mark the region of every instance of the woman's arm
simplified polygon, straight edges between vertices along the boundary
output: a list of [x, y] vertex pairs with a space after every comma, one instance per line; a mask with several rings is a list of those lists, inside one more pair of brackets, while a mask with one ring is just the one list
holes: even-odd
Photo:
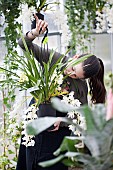
[[[42, 61], [47, 63], [48, 60], [50, 55], [51, 50], [49, 49], [45, 49], [42, 47], [38, 46], [38, 45], [33, 43], [32, 41], [34, 40], [30, 39], [29, 38], [26, 34], [24, 37], [26, 43], [29, 50], [31, 50], [35, 58], [41, 63], [42, 63]], [[57, 52], [55, 52], [53, 57], [52, 64], [54, 64], [62, 54]], [[18, 42], [19, 46], [24, 50], [25, 50], [24, 44], [22, 40], [22, 38], [20, 38]], [[65, 55], [64, 60], [64, 62], [67, 61], [67, 57]]]
[[[41, 64], [43, 60], [43, 62], [47, 62], [49, 58], [51, 50], [42, 48], [36, 44], [33, 43], [33, 40], [37, 37], [42, 34], [46, 31], [46, 27], [49, 25], [44, 21], [39, 19], [38, 18], [35, 14], [36, 22], [36, 28], [31, 30], [32, 31], [27, 32], [25, 36], [24, 37], [24, 38], [29, 50], [32, 50], [34, 56]], [[52, 63], [53, 65], [56, 62], [61, 55], [60, 53], [56, 52], [55, 51]], [[24, 50], [25, 50], [24, 44], [22, 40], [22, 38], [20, 38], [18, 42], [19, 46]], [[64, 59], [64, 63], [67, 59], [67, 58], [66, 56]], [[40, 30], [41, 28], [41, 32]], [[40, 31], [40, 35], [39, 33]]]

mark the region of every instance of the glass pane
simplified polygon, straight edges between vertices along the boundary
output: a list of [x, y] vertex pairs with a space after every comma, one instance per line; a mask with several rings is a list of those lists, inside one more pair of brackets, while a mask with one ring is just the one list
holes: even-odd
[[93, 52], [95, 55], [103, 60], [105, 67], [105, 72], [111, 71], [112, 66], [111, 57], [111, 47], [110, 34], [93, 34], [92, 37], [95, 38], [95, 42], [94, 47], [91, 51], [93, 51]]

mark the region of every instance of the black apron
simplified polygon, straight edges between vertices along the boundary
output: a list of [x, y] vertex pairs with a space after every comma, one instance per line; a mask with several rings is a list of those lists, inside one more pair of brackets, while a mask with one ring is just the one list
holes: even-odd
[[[52, 132], [45, 131], [35, 137], [35, 146], [31, 146], [27, 147], [21, 144], [20, 143], [20, 147], [18, 159], [17, 166], [16, 170], [68, 170], [68, 167], [67, 167], [61, 163], [58, 163], [51, 167], [47, 168], [43, 168], [38, 166], [38, 162], [49, 160], [53, 158], [54, 158], [53, 152], [58, 149], [62, 141], [65, 136], [70, 136], [71, 132], [68, 127], [60, 127], [58, 131]], [[74, 91], [75, 93], [74, 97], [76, 98], [74, 99], [79, 99], [83, 105], [87, 103], [87, 95], [88, 91], [86, 82], [84, 80], [67, 78], [70, 84], [70, 91]], [[65, 117], [66, 115], [57, 111], [57, 117]], [[33, 98], [30, 103], [30, 105], [34, 103], [35, 101]]]
[[[50, 167], [44, 168], [43, 168], [37, 164], [40, 162], [48, 160], [55, 158], [55, 157], [53, 154], [53, 152], [57, 150], [59, 147], [62, 141], [65, 136], [70, 136], [71, 132], [68, 127], [59, 127], [59, 130], [52, 132], [45, 131], [36, 136], [35, 137], [35, 144], [36, 145], [27, 147], [21, 144], [20, 143], [20, 147], [18, 159], [16, 170], [68, 170], [68, 167], [64, 165], [64, 164], [60, 162]], [[64, 114], [57, 111], [57, 117], [62, 117], [66, 116]], [[34, 99], [31, 100], [30, 105], [34, 103]]]

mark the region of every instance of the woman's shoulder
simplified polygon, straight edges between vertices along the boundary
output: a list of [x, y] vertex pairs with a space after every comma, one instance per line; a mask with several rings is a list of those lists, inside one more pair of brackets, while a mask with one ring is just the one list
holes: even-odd
[[88, 93], [88, 89], [87, 82], [85, 79], [73, 79], [71, 78], [69, 79], [71, 90], [76, 91], [79, 93], [86, 93], [87, 94]]
[[87, 81], [84, 79], [77, 79], [69, 78], [69, 81], [74, 84], [83, 85], [87, 86]]

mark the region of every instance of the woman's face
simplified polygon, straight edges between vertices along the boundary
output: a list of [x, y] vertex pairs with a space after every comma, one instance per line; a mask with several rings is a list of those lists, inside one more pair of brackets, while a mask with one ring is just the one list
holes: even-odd
[[[72, 67], [68, 67], [64, 70], [64, 74], [69, 76], [70, 77], [74, 79], [83, 79], [84, 77], [83, 64], [84, 63], [80, 63], [80, 64], [75, 65], [77, 66]], [[76, 60], [78, 57], [77, 55], [77, 57], [75, 56], [72, 58]]]

